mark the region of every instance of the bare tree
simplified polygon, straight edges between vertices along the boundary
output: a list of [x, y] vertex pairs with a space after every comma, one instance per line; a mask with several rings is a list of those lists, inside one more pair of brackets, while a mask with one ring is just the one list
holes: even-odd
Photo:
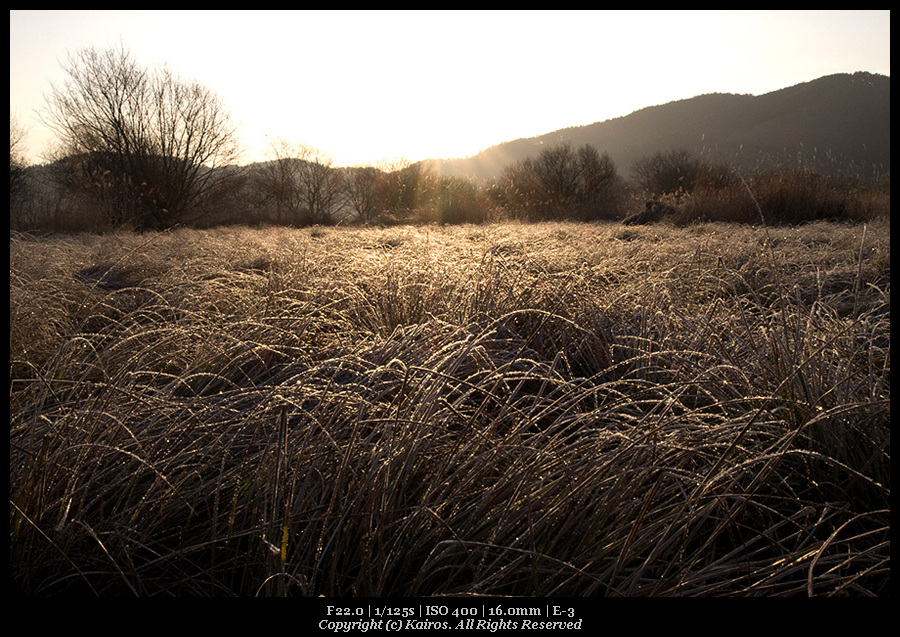
[[412, 162], [405, 158], [400, 157], [391, 159], [385, 159], [378, 163], [380, 168], [377, 190], [378, 205], [383, 219], [395, 222], [406, 222], [412, 220], [417, 213], [421, 214], [426, 208], [432, 204], [437, 193], [438, 179], [433, 163], [424, 161]]
[[379, 210], [377, 192], [379, 172], [375, 167], [369, 166], [349, 167], [343, 169], [344, 177], [344, 188], [346, 199], [360, 223], [367, 224], [376, 220]]
[[283, 138], [270, 139], [263, 162], [256, 167], [252, 180], [254, 190], [264, 208], [274, 211], [274, 222], [281, 224], [300, 223], [301, 205], [298, 183], [298, 146]]
[[18, 122], [11, 115], [10, 122], [10, 199], [11, 205], [21, 196], [25, 188], [25, 161], [22, 150], [25, 131]]
[[299, 225], [326, 224], [334, 223], [337, 210], [340, 206], [343, 187], [343, 173], [334, 167], [330, 155], [310, 145], [294, 142], [281, 138], [275, 138], [270, 142], [266, 155], [266, 161], [257, 170], [254, 179], [254, 189], [265, 207], [274, 207], [275, 222]]
[[392, 158], [382, 158], [378, 163], [377, 181], [376, 185], [377, 215], [381, 221], [394, 221], [406, 219], [411, 215], [404, 205], [404, 199], [408, 200], [410, 192], [406, 192], [410, 181], [409, 173], [412, 169], [412, 162], [403, 157], [394, 157]]
[[298, 165], [300, 196], [311, 224], [333, 224], [336, 220], [336, 213], [341, 204], [340, 197], [342, 192], [343, 176], [341, 171], [333, 167], [333, 160], [331, 156], [320, 149], [307, 145], [301, 145], [300, 161]]
[[614, 216], [617, 212], [617, 196], [620, 183], [615, 166], [608, 154], [600, 154], [593, 146], [585, 145], [575, 151], [568, 143], [546, 148], [536, 157], [530, 157], [507, 168], [501, 179], [504, 203], [513, 214], [538, 219], [563, 219], [567, 218], [594, 219], [605, 216]]
[[586, 220], [594, 220], [599, 218], [616, 216], [619, 212], [620, 196], [623, 190], [623, 183], [611, 158], [606, 152], [602, 154], [592, 145], [584, 145], [577, 150], [578, 182], [575, 195], [576, 201], [574, 216]]
[[730, 171], [724, 166], [711, 164], [706, 158], [682, 149], [678, 150], [660, 151], [637, 160], [632, 167], [632, 180], [646, 192], [655, 195], [679, 195], [692, 192], [701, 186], [716, 188], [726, 185], [730, 179]]
[[217, 191], [230, 176], [217, 169], [234, 162], [239, 154], [236, 129], [221, 101], [211, 90], [198, 82], [181, 80], [166, 68], [151, 70], [141, 67], [126, 48], [121, 46], [106, 50], [82, 49], [62, 65], [69, 78], [64, 85], [51, 87], [42, 119], [57, 135], [66, 159], [68, 185], [76, 183], [108, 205], [110, 223], [129, 223], [140, 229], [166, 226], [184, 219]]

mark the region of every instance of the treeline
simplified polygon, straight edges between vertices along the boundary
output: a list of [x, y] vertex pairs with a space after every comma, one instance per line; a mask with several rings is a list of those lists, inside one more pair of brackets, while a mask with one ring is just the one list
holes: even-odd
[[[68, 157], [49, 165], [28, 169], [10, 160], [10, 228], [15, 230], [98, 231], [120, 228], [149, 230], [181, 225], [200, 227], [237, 224], [254, 225], [267, 224], [293, 226], [483, 223], [513, 219], [525, 221], [569, 220], [586, 221], [613, 220], [642, 223], [665, 220], [679, 225], [697, 221], [726, 221], [754, 224], [800, 223], [824, 219], [862, 221], [890, 213], [890, 178], [871, 179], [855, 174], [824, 174], [800, 167], [769, 167], [744, 175], [724, 165], [713, 165], [686, 151], [659, 152], [636, 163], [629, 181], [621, 177], [611, 159], [590, 146], [559, 145], [506, 168], [498, 178], [484, 185], [465, 178], [439, 175], [433, 163], [398, 160], [378, 166], [334, 167], [329, 157], [315, 148], [279, 141], [280, 156], [247, 167], [227, 166], [215, 169], [214, 186], [191, 206], [180, 209], [147, 202], [148, 181], [135, 185], [134, 177], [97, 168], [98, 158], [88, 155]], [[166, 184], [165, 172], [160, 168], [159, 183]]]
[[272, 141], [265, 161], [245, 167], [235, 165], [240, 152], [236, 128], [218, 97], [201, 83], [183, 80], [165, 69], [143, 69], [123, 46], [105, 51], [83, 50], [63, 64], [69, 81], [51, 89], [42, 118], [60, 141], [47, 165], [26, 169], [21, 152], [22, 130], [10, 120], [10, 228], [18, 230], [94, 231], [121, 228], [152, 230], [181, 225], [204, 227], [227, 224], [331, 225], [335, 224], [478, 223], [499, 220], [612, 220], [689, 222], [695, 220], [725, 220], [750, 223], [788, 223], [835, 218], [863, 219], [890, 213], [889, 177], [877, 179], [843, 168], [825, 174], [800, 161], [797, 166], [765, 166], [747, 176], [684, 150], [660, 151], [633, 164], [629, 180], [622, 177], [610, 156], [591, 146], [557, 145], [512, 165], [490, 183], [440, 175], [432, 163], [395, 160], [368, 167], [339, 167], [320, 149], [282, 139]]

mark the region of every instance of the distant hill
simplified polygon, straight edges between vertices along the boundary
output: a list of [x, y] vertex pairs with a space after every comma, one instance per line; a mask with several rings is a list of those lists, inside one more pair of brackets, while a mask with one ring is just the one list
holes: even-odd
[[764, 156], [777, 161], [795, 161], [801, 152], [806, 160], [827, 163], [834, 157], [886, 173], [890, 172], [890, 77], [862, 72], [851, 74], [835, 74], [762, 95], [709, 94], [642, 109], [623, 117], [578, 127], [566, 128], [535, 137], [507, 142], [489, 148], [470, 158], [437, 161], [441, 174], [487, 179], [500, 174], [505, 166], [539, 153], [542, 148], [567, 142], [575, 146], [589, 144], [610, 155], [622, 176], [628, 176], [635, 161], [654, 152], [681, 149], [708, 153], [711, 160], [724, 161], [745, 168], [754, 168]]

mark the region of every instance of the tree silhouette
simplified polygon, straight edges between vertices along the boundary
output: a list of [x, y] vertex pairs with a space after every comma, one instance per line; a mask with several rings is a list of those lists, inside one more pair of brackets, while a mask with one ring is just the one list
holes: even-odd
[[575, 151], [569, 143], [543, 149], [537, 157], [530, 157], [507, 168], [501, 179], [504, 202], [514, 215], [535, 219], [582, 219], [587, 220], [614, 215], [617, 209], [619, 180], [615, 166], [607, 154], [600, 154], [593, 146], [585, 145]]
[[115, 225], [128, 224], [140, 229], [168, 226], [183, 219], [217, 191], [229, 177], [216, 169], [235, 161], [239, 152], [235, 127], [222, 103], [213, 92], [200, 83], [181, 80], [166, 68], [150, 70], [141, 67], [126, 48], [121, 46], [102, 51], [92, 48], [82, 49], [62, 64], [68, 78], [64, 85], [51, 87], [42, 119], [58, 136], [64, 161], [63, 183], [100, 200], [107, 210], [107, 221]]

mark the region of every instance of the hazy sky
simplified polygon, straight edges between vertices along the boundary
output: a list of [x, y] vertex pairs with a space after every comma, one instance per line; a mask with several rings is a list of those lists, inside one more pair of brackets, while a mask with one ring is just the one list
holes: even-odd
[[339, 165], [375, 163], [382, 159], [468, 156], [501, 142], [626, 115], [641, 108], [713, 92], [761, 94], [834, 73], [864, 71], [890, 75], [890, 11], [807, 11], [10, 11], [10, 115], [29, 131], [26, 141], [29, 158], [38, 161], [50, 139], [35, 115], [51, 83], [64, 83], [60, 62], [83, 47], [109, 48], [122, 42], [146, 66], [166, 64], [184, 78], [200, 80], [221, 96], [240, 128], [248, 162], [260, 156], [270, 136], [311, 144], [329, 153]]

